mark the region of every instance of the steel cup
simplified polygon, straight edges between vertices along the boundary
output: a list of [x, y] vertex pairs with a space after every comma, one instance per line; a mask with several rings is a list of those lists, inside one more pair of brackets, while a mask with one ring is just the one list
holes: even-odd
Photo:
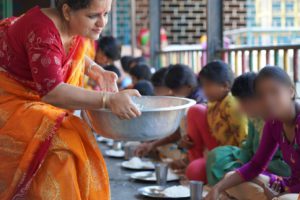
[[124, 148], [125, 156], [125, 160], [130, 160], [133, 156], [134, 158], [134, 153], [135, 147], [133, 146], [127, 145], [126, 144]]
[[155, 171], [157, 182], [157, 184], [161, 186], [165, 186], [167, 182], [168, 168], [168, 164], [164, 163], [160, 163], [155, 165]]
[[199, 181], [190, 181], [190, 188], [191, 200], [201, 200], [203, 199], [202, 195], [203, 191], [203, 182]]
[[112, 149], [113, 147], [113, 150], [119, 151], [117, 150], [122, 150], [122, 142], [116, 141], [114, 141], [113, 145]]

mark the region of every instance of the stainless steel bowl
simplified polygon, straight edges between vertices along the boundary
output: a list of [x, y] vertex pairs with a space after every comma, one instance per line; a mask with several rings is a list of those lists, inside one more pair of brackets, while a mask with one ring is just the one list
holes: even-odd
[[145, 96], [140, 98], [133, 98], [133, 102], [139, 107], [142, 113], [140, 117], [129, 120], [121, 120], [108, 109], [92, 110], [88, 110], [84, 112], [85, 119], [95, 132], [105, 137], [117, 140], [128, 141], [145, 141], [163, 138], [175, 132], [179, 126], [186, 109], [197, 103], [193, 100], [184, 98], [172, 97], [165, 97], [157, 96], [151, 97]]

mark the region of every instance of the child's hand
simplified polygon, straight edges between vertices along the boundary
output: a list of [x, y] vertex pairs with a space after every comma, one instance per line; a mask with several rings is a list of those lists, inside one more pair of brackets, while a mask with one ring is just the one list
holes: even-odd
[[275, 191], [271, 188], [264, 184], [263, 186], [264, 192], [268, 199], [269, 200], [271, 200], [277, 197], [279, 193]]
[[136, 156], [141, 157], [148, 155], [151, 151], [155, 150], [155, 146], [154, 146], [153, 142], [149, 142], [147, 143], [143, 143], [137, 147], [137, 148], [134, 153]]
[[189, 161], [188, 163], [188, 159], [180, 159], [178, 160], [174, 160], [174, 161], [170, 163], [170, 167], [174, 170], [185, 170], [188, 165]]
[[179, 143], [179, 147], [186, 149], [190, 149], [194, 147], [194, 143], [193, 142], [188, 135], [184, 135], [180, 141]]
[[205, 200], [215, 200], [219, 199], [220, 193], [220, 192], [215, 186], [208, 194], [204, 199]]

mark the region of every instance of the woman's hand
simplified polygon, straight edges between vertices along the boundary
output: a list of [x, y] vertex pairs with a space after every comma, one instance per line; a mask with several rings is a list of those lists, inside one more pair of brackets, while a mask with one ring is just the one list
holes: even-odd
[[131, 99], [132, 96], [140, 97], [141, 96], [137, 90], [126, 90], [119, 92], [110, 94], [108, 98], [107, 107], [116, 115], [120, 118], [123, 119], [129, 119], [137, 117], [141, 115], [141, 113], [137, 107], [134, 104]]
[[117, 84], [118, 76], [113, 72], [104, 70], [104, 69], [99, 66], [95, 64], [91, 67], [91, 71], [88, 74], [89, 77], [94, 80], [100, 89], [100, 91], [109, 92], [114, 92], [112, 93], [118, 92], [118, 88]]
[[141, 157], [148, 155], [149, 153], [155, 149], [155, 147], [154, 142], [145, 142], [138, 146], [134, 153], [136, 156]]

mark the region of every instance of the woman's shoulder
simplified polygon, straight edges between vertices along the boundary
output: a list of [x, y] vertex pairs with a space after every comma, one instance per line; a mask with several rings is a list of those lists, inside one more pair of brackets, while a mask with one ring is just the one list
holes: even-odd
[[59, 35], [59, 34], [54, 24], [51, 19], [44, 14], [38, 6], [36, 6], [28, 11], [24, 14], [20, 16], [16, 23], [11, 27], [11, 31], [14, 32], [18, 32], [24, 34], [32, 32], [32, 31], [44, 33], [47, 33], [52, 32], [50, 33], [55, 34]]

